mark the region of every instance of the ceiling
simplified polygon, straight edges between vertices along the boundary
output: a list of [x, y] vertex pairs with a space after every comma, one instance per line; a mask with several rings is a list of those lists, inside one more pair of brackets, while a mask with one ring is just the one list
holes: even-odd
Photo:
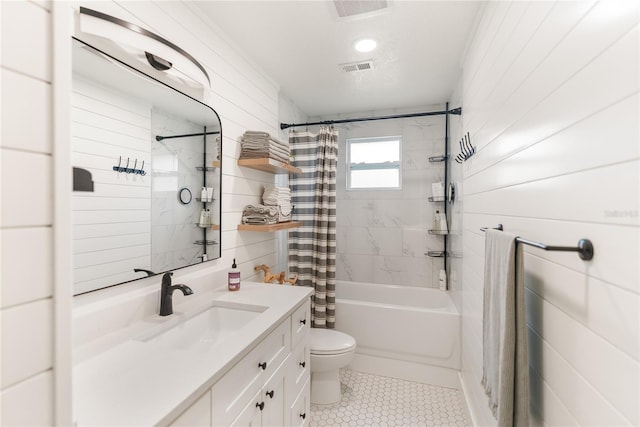
[[[347, 17], [339, 17], [333, 1], [268, 1], [219, 1], [197, 2], [197, 6], [217, 25], [259, 66], [280, 85], [281, 92], [309, 116], [317, 116], [429, 105], [448, 101], [461, 74], [461, 64], [463, 53], [481, 3], [476, 1], [414, 1], [402, 0], [388, 1], [386, 9]], [[378, 47], [372, 53], [358, 53], [353, 47], [354, 42], [364, 36], [378, 40]], [[339, 64], [373, 59], [374, 69], [364, 71], [344, 72]], [[364, 0], [352, 0], [347, 3], [369, 3]]]

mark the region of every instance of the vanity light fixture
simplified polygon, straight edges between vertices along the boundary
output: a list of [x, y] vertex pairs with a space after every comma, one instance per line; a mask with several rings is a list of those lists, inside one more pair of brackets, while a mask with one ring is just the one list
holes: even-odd
[[[210, 79], [204, 67], [186, 51], [163, 37], [137, 25], [86, 7], [80, 7], [78, 29], [85, 36], [80, 39], [93, 36], [91, 40], [95, 44], [95, 36], [104, 41], [97, 47], [129, 63], [122, 55], [150, 66], [159, 71], [169, 78], [194, 89], [210, 88]], [[112, 50], [117, 49], [118, 53]]]
[[373, 51], [377, 46], [377, 42], [373, 39], [369, 38], [359, 39], [355, 44], [354, 47], [358, 52], [360, 52], [364, 53]]

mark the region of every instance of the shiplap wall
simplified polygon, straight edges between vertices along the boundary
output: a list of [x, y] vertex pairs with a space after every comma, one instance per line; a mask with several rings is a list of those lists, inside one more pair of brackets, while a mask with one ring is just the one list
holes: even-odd
[[639, 76], [638, 1], [583, 1], [579, 2], [488, 2], [465, 60], [461, 87], [463, 102], [462, 132], [468, 131], [479, 152], [463, 166], [464, 181], [463, 342], [463, 384], [476, 422], [482, 425], [494, 425], [480, 382], [482, 374], [482, 306], [484, 239], [479, 227], [504, 224], [505, 229], [528, 239], [559, 245], [573, 245], [581, 238], [590, 238], [595, 246], [595, 258], [586, 263], [573, 253], [546, 252], [525, 246], [526, 292], [531, 382], [531, 405], [533, 425], [638, 425], [639, 291], [639, 167], [638, 96]]
[[15, 2], [0, 2], [1, 36], [0, 76], [1, 82], [0, 193], [0, 284], [1, 358], [0, 425], [52, 425], [54, 420], [53, 375], [53, 265], [52, 128], [51, 12], [47, 3]]
[[[1, 425], [52, 425], [54, 418], [53, 349], [54, 345], [52, 295], [53, 283], [52, 180], [54, 176], [52, 157], [51, 63], [56, 60], [51, 48], [52, 31], [50, 2], [0, 2], [2, 48], [0, 66], [2, 82], [2, 116], [0, 150], [1, 173], [0, 246], [2, 253], [1, 286], [2, 298], [1, 303], [2, 336]], [[168, 2], [122, 2], [75, 2], [70, 8], [82, 4], [148, 28], [186, 49], [205, 66], [212, 80], [212, 88], [205, 101], [221, 115], [223, 131], [222, 260], [180, 271], [185, 274], [194, 269], [207, 270], [221, 280], [235, 257], [245, 280], [255, 277], [254, 264], [274, 265], [276, 261], [274, 234], [237, 232], [236, 227], [246, 204], [259, 202], [263, 186], [274, 182], [274, 177], [268, 173], [237, 167], [240, 135], [247, 129], [258, 129], [278, 135], [278, 86], [257, 67], [221, 32], [203, 19], [196, 3]], [[71, 400], [71, 395], [59, 394], [55, 397], [64, 406]], [[70, 123], [57, 123], [56, 126], [70, 126]], [[211, 286], [224, 285], [221, 281]]]
[[[72, 201], [74, 269], [74, 293], [79, 293], [144, 276], [133, 272], [134, 268], [152, 269], [151, 262], [151, 155], [151, 104], [90, 82], [80, 76], [74, 76], [72, 99], [72, 165], [91, 171], [94, 184], [94, 192], [74, 192]], [[135, 159], [139, 168], [143, 161], [147, 166], [145, 176], [114, 172], [112, 168], [121, 157], [123, 168], [129, 159], [131, 168]]]

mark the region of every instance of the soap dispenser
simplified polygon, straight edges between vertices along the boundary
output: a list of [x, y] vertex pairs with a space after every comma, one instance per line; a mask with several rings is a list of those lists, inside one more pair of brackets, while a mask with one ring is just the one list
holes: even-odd
[[240, 271], [237, 267], [235, 258], [234, 257], [232, 267], [228, 274], [228, 291], [238, 291], [240, 288]]

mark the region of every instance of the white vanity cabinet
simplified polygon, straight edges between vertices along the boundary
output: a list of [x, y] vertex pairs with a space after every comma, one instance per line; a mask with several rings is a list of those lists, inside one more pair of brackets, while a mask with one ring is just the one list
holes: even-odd
[[288, 361], [286, 379], [287, 383], [285, 389], [287, 406], [286, 425], [297, 426], [309, 425], [310, 411], [310, 350], [309, 345], [310, 315], [310, 304], [303, 304], [291, 315], [292, 351]]
[[175, 420], [171, 424], [172, 427], [200, 427], [211, 426], [211, 391], [208, 391], [201, 397]]
[[308, 424], [310, 395], [309, 384], [310, 373], [309, 364], [309, 347], [310, 305], [307, 298], [293, 313], [278, 324], [274, 330], [219, 379], [212, 388], [174, 421], [170, 426], [287, 426], [291, 425], [300, 426]]

